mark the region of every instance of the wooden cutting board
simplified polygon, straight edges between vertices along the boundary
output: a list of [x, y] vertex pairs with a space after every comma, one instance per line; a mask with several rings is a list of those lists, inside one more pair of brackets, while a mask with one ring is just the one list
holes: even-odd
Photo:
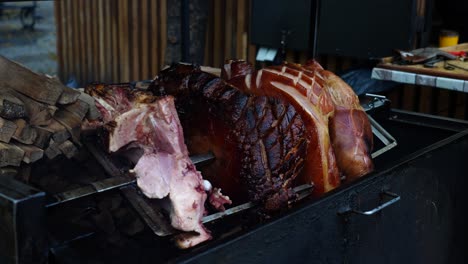
[[[468, 61], [452, 60], [442, 61], [434, 64], [435, 68], [427, 68], [422, 65], [424, 64], [407, 65], [403, 65], [393, 64], [393, 57], [387, 57], [382, 59], [382, 62], [377, 65], [376, 68], [381, 68], [400, 71], [422, 74], [439, 77], [453, 78], [455, 79], [468, 80]], [[448, 51], [467, 51], [468, 54], [468, 43], [464, 43], [456, 46], [451, 47], [441, 48], [441, 50]], [[465, 69], [456, 68], [452, 70], [448, 70], [444, 68], [445, 62]]]

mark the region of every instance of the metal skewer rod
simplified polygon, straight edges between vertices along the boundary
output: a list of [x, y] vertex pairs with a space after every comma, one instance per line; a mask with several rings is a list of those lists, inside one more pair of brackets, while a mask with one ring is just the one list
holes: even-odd
[[[46, 207], [50, 207], [91, 195], [124, 187], [130, 185], [137, 183], [134, 178], [125, 177], [119, 176], [121, 177], [113, 177], [98, 181], [90, 183], [89, 185], [69, 191], [64, 192], [53, 195], [53, 202], [47, 204]], [[207, 154], [195, 155], [190, 157], [192, 161], [195, 165], [215, 159], [214, 154]]]
[[[222, 212], [215, 213], [207, 216], [203, 217], [202, 222], [205, 223], [211, 222], [218, 219], [243, 211], [256, 206], [257, 204], [253, 202], [248, 202], [231, 208]], [[294, 188], [294, 192], [298, 194], [298, 200], [299, 200], [303, 199], [309, 195], [311, 190], [314, 186], [310, 184], [303, 184], [305, 185], [301, 185]]]

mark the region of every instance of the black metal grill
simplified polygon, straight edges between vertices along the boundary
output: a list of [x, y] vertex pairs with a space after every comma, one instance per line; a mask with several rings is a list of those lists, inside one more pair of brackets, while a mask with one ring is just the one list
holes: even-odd
[[[125, 177], [103, 179], [65, 193], [52, 195], [7, 177], [0, 177], [0, 263], [117, 263], [149, 263], [172, 262], [211, 263], [278, 263], [291, 262], [344, 263], [380, 263], [384, 262], [421, 263], [459, 262], [465, 259], [460, 232], [467, 218], [461, 215], [460, 207], [466, 199], [462, 194], [466, 181], [463, 175], [467, 165], [465, 158], [468, 150], [468, 123], [460, 121], [388, 109], [385, 103], [376, 108], [372, 102], [367, 107], [371, 116], [399, 142], [397, 146], [375, 158], [376, 171], [350, 184], [346, 184], [318, 199], [305, 198], [291, 209], [280, 213], [266, 221], [259, 219], [252, 209], [207, 224], [213, 234], [214, 240], [185, 251], [175, 248], [169, 236], [158, 237], [155, 233], [164, 231], [163, 223], [150, 222], [157, 218], [142, 215], [141, 211], [159, 213], [142, 209], [147, 202], [140, 202], [138, 192], [134, 187], [119, 188], [129, 183]], [[387, 145], [376, 139], [378, 150]], [[118, 186], [112, 190], [106, 190], [107, 186]], [[108, 174], [116, 168], [105, 168]]]

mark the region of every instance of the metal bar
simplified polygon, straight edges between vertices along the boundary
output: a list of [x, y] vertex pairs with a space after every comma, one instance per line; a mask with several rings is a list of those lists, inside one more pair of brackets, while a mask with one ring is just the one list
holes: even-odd
[[[91, 195], [124, 187], [136, 183], [136, 181], [134, 178], [124, 177], [113, 177], [102, 180], [90, 183], [89, 186], [83, 187], [57, 194], [53, 196], [53, 202], [48, 203], [45, 207], [50, 207]], [[209, 153], [207, 154], [195, 155], [190, 157], [192, 161], [195, 165], [199, 165], [206, 162], [213, 160], [214, 158], [213, 154]], [[108, 166], [109, 168], [112, 166]]]
[[121, 170], [115, 166], [115, 165], [111, 160], [108, 154], [103, 151], [102, 149], [97, 147], [95, 142], [92, 142], [88, 140], [84, 140], [83, 143], [86, 147], [100, 164], [106, 172], [108, 174], [113, 177], [120, 176], [124, 176]]
[[[373, 152], [371, 155], [372, 158], [375, 158], [393, 148], [397, 146], [397, 142], [395, 138], [389, 133], [375, 120], [369, 115], [368, 116], [371, 126], [372, 132], [385, 146], [382, 148]], [[373, 94], [367, 94], [367, 92], [365, 96], [372, 97], [372, 101], [366, 104], [362, 105], [366, 112], [376, 108], [384, 106], [389, 100], [384, 96]]]
[[202, 222], [203, 223], [208, 223], [226, 216], [230, 215], [246, 210], [255, 206], [256, 206], [256, 204], [252, 202], [248, 202], [237, 206], [233, 207], [227, 210], [213, 214], [203, 217]]
[[372, 125], [371, 126], [372, 131], [376, 137], [380, 139], [386, 146], [392, 143], [376, 128]]
[[88, 186], [83, 187], [68, 191], [53, 195], [53, 199], [54, 201], [47, 204], [46, 207], [51, 207], [81, 198], [92, 195], [98, 193], [107, 191], [123, 187], [135, 183], [135, 179], [132, 179], [124, 177], [113, 177], [109, 178], [99, 181], [93, 182]]
[[398, 195], [393, 193], [388, 192], [384, 192], [381, 194], [393, 197], [392, 199], [382, 204], [381, 204], [373, 209], [367, 211], [363, 211], [357, 210], [354, 209], [349, 212], [359, 214], [361, 215], [365, 215], [368, 216], [373, 215], [387, 207], [395, 203], [401, 199], [402, 198]]
[[9, 177], [0, 177], [0, 263], [12, 264], [25, 263], [45, 263], [47, 258], [46, 223], [46, 213], [44, 209], [45, 199], [45, 193], [31, 187]]
[[162, 208], [158, 207], [157, 203], [148, 204], [148, 200], [138, 194], [136, 187], [132, 186], [126, 186], [121, 189], [123, 193], [134, 208], [142, 218], [147, 225], [156, 235], [161, 236], [167, 236], [172, 234], [176, 231], [170, 224], [166, 217], [162, 213]]
[[387, 99], [386, 96], [375, 94], [370, 93], [366, 93], [365, 95], [371, 97], [383, 99]]
[[379, 108], [386, 105], [389, 101], [385, 96], [367, 93], [366, 92], [365, 96], [370, 97], [372, 97], [372, 99], [370, 102], [363, 104], [362, 105], [362, 106], [366, 112], [370, 111], [371, 110]]
[[380, 133], [391, 141], [396, 141], [396, 139], [389, 133], [374, 119], [370, 116], [368, 116], [371, 124], [372, 125], [377, 129]]
[[190, 156], [190, 158], [195, 165], [201, 165], [211, 161], [215, 159], [215, 157], [213, 153], [209, 152], [210, 153], [202, 154], [201, 154]]
[[[257, 204], [253, 202], [248, 202], [237, 206], [236, 206], [222, 212], [220, 212], [203, 217], [202, 222], [205, 223], [211, 222], [218, 219], [243, 211], [256, 206]], [[298, 200], [304, 199], [306, 197], [310, 194], [310, 191], [313, 187], [313, 185], [307, 184], [303, 184], [305, 185], [301, 185], [294, 188], [294, 192], [298, 194]]]
[[312, 57], [313, 59], [317, 59], [317, 44], [319, 23], [320, 7], [320, 1], [318, 0], [314, 1], [313, 2], [314, 24], [313, 40], [312, 49]]
[[468, 129], [468, 121], [445, 117], [437, 116], [430, 115], [421, 113], [414, 113], [396, 109], [392, 109], [392, 113], [393, 113], [395, 117], [390, 119], [392, 121], [424, 127], [433, 128], [444, 130], [447, 130], [455, 132], [460, 132]]
[[88, 238], [95, 235], [97, 233], [95, 232], [86, 232], [65, 241], [61, 241], [60, 244], [54, 246], [50, 246], [50, 247], [49, 251], [53, 253], [59, 249], [67, 246], [75, 241], [77, 241], [83, 239]]
[[371, 154], [372, 158], [375, 158], [380, 155], [397, 146], [397, 142], [395, 138], [390, 134], [376, 121], [370, 116], [368, 115], [369, 120], [371, 124], [371, 127], [373, 134], [383, 142], [385, 146], [384, 147], [380, 149], [375, 151]]
[[397, 146], [397, 144], [398, 143], [394, 142], [390, 144], [372, 153], [371, 156], [373, 158], [375, 158], [386, 152], [391, 149]]

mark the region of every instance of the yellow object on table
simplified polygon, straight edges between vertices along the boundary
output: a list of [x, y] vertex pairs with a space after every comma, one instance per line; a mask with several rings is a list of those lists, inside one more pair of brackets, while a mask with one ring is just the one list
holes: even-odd
[[439, 35], [439, 47], [447, 47], [454, 46], [458, 44], [459, 34], [455, 31], [446, 30], [442, 30]]

